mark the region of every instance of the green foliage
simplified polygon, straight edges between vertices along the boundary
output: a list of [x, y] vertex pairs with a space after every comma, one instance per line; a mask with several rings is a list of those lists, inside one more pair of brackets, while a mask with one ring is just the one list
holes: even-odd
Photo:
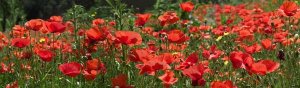
[[107, 3], [105, 0], [95, 0], [95, 2], [93, 6], [88, 10], [91, 12], [95, 12], [95, 14], [96, 12], [95, 17], [100, 18], [110, 17], [112, 13], [111, 10], [112, 9]]
[[[133, 23], [133, 20], [131, 16], [133, 16], [132, 11], [131, 9], [125, 8], [127, 7], [126, 4], [122, 3], [121, 0], [106, 0], [106, 1], [112, 9], [111, 10], [112, 14], [113, 12], [113, 17], [115, 20], [117, 24], [117, 29], [123, 30], [125, 29], [132, 28], [133, 24], [130, 23]], [[122, 19], [124, 18], [131, 18], [129, 19]], [[125, 26], [123, 25], [128, 24]]]
[[25, 15], [23, 11], [22, 2], [19, 0], [0, 0], [0, 30], [3, 31], [9, 30], [16, 24], [22, 23], [23, 20], [24, 22], [25, 16]]

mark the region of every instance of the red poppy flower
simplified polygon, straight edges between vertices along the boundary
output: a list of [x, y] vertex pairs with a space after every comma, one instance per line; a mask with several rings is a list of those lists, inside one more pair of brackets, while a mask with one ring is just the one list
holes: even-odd
[[175, 60], [175, 59], [171, 53], [165, 53], [161, 54], [157, 57], [160, 58], [165, 62], [168, 64], [170, 64], [174, 62]]
[[172, 85], [177, 82], [178, 78], [174, 78], [175, 74], [171, 71], [168, 70], [164, 72], [166, 73], [158, 78], [161, 80], [162, 80], [165, 88], [170, 88], [170, 85]]
[[94, 70], [84, 70], [83, 73], [85, 79], [88, 80], [94, 80], [98, 74], [98, 71]]
[[229, 57], [231, 62], [232, 62], [232, 64], [235, 69], [239, 68], [243, 68], [246, 69], [250, 68], [253, 63], [254, 63], [254, 59], [253, 58], [250, 54], [244, 53], [240, 51], [233, 51], [235, 52], [231, 52]]
[[111, 26], [115, 26], [116, 24], [116, 22], [114, 21], [110, 21], [109, 24]]
[[165, 26], [171, 24], [173, 24], [179, 20], [179, 18], [176, 13], [171, 11], [168, 11], [166, 12], [162, 15], [158, 17], [160, 18], [158, 18], [160, 22], [161, 26]]
[[86, 32], [86, 30], [84, 29], [79, 29], [78, 31], [78, 35], [81, 36], [83, 36]]
[[138, 45], [142, 44], [142, 38], [140, 34], [136, 32], [132, 31], [117, 31], [116, 30], [115, 35], [118, 40], [118, 42], [122, 43], [123, 44], [131, 46]]
[[62, 16], [51, 16], [49, 20], [49, 21], [54, 22], [62, 22], [63, 20]]
[[198, 62], [199, 56], [198, 58], [198, 53], [196, 52], [192, 53], [185, 61], [187, 63], [191, 65], [192, 65]]
[[12, 46], [19, 47], [17, 48], [22, 48], [28, 46], [30, 43], [30, 39], [20, 38], [15, 38], [11, 40], [11, 41]]
[[144, 49], [133, 49], [132, 51], [131, 49], [129, 56], [129, 60], [133, 62], [145, 62], [149, 60], [150, 58], [149, 59], [150, 52], [148, 50]]
[[186, 27], [187, 25], [190, 21], [191, 20], [182, 20], [180, 23], [182, 27]]
[[298, 7], [296, 3], [292, 1], [287, 1], [283, 3], [280, 7], [281, 11], [282, 9], [284, 13], [288, 16], [292, 16], [296, 14]]
[[132, 86], [127, 84], [127, 76], [123, 74], [121, 74], [111, 79], [112, 80], [112, 84], [113, 88], [134, 88]]
[[235, 7], [230, 5], [224, 5], [224, 7], [222, 8], [224, 8], [222, 12], [227, 13], [227, 14], [231, 12], [235, 9]]
[[236, 86], [231, 82], [233, 81], [227, 80], [225, 81], [213, 81], [211, 84], [211, 88], [237, 88], [237, 86]]
[[21, 69], [24, 70], [29, 70], [27, 71], [31, 70], [32, 66], [31, 68], [30, 64], [21, 64]]
[[82, 66], [80, 66], [82, 65], [76, 62], [68, 62], [70, 63], [66, 63], [59, 65], [59, 70], [64, 74], [71, 77], [75, 77], [80, 74]]
[[277, 32], [273, 35], [275, 42], [282, 42], [287, 39], [286, 37], [288, 34], [288, 32]]
[[200, 29], [199, 28], [195, 26], [191, 26], [190, 28], [189, 26], [189, 32], [192, 33], [196, 33], [200, 31]]
[[212, 28], [211, 26], [207, 25], [200, 25], [199, 28], [199, 30], [206, 31]]
[[287, 46], [292, 44], [293, 42], [294, 44], [294, 39], [292, 38], [288, 38], [290, 39], [287, 39], [281, 42], [282, 45]]
[[269, 73], [274, 71], [279, 68], [280, 64], [280, 63], [272, 61], [273, 60], [261, 60], [257, 63], [260, 63], [266, 65], [267, 69], [268, 74]]
[[277, 28], [282, 28], [285, 24], [284, 25], [284, 20], [279, 18], [275, 19], [274, 19], [270, 22], [273, 23], [274, 27]]
[[261, 63], [254, 63], [253, 65], [252, 63], [251, 69], [251, 73], [253, 73], [261, 75], [265, 75], [267, 73], [267, 69], [266, 65], [265, 65]]
[[92, 26], [94, 27], [98, 27], [96, 26], [101, 25], [105, 23], [105, 20], [103, 19], [97, 18], [99, 19], [94, 19], [92, 22]]
[[185, 76], [189, 77], [192, 81], [192, 85], [195, 86], [203, 86], [205, 85], [205, 81], [202, 77], [204, 74], [205, 73], [209, 72], [209, 70], [208, 66], [207, 66], [202, 63], [200, 63], [200, 64], [192, 66], [186, 69], [182, 70], [182, 72]]
[[140, 70], [139, 73], [141, 75], [146, 74], [154, 76], [155, 75], [155, 71], [150, 65], [138, 64], [137, 63], [136, 68], [138, 68]]
[[89, 40], [90, 39], [92, 41], [101, 41], [105, 40], [106, 37], [104, 32], [97, 27], [94, 27], [90, 29], [85, 32]]
[[100, 61], [97, 59], [91, 59], [93, 60], [88, 60], [86, 63], [86, 69], [91, 70], [98, 70], [102, 72], [103, 73], [107, 72], [106, 71], [105, 65]]
[[256, 43], [250, 46], [245, 46], [247, 45], [242, 46], [247, 53], [252, 54], [258, 52], [260, 52], [261, 48], [261, 46]]
[[[75, 28], [73, 22], [69, 21], [68, 21], [64, 24], [66, 27], [67, 32], [73, 35], [74, 33]], [[81, 36], [80, 33], [80, 28], [79, 31], [76, 33], [80, 36]]]
[[259, 62], [252, 64], [250, 71], [250, 75], [252, 73], [262, 75], [267, 75], [265, 74], [270, 73], [274, 71], [279, 68], [280, 64], [271, 60], [260, 60]]
[[145, 14], [139, 14], [135, 15], [137, 16], [137, 19], [135, 21], [135, 26], [144, 26], [151, 16], [151, 14], [147, 13]]
[[1, 66], [0, 71], [0, 73], [4, 73], [9, 71], [10, 69], [11, 68], [4, 63], [2, 61], [0, 64], [1, 64], [0, 68]]
[[66, 26], [61, 23], [57, 22], [45, 22], [45, 24], [49, 32], [54, 33], [61, 33], [65, 31], [66, 27]]
[[181, 51], [185, 49], [186, 47], [187, 49], [187, 44], [179, 44], [171, 43], [167, 46], [166, 44], [161, 44], [161, 46], [160, 46], [162, 50], [166, 50], [177, 51]]
[[146, 62], [145, 62], [142, 64], [140, 64], [136, 65], [136, 68], [140, 69], [139, 75], [140, 74], [144, 74], [155, 75], [156, 71], [161, 70], [166, 70], [171, 68], [167, 63], [163, 61], [159, 58], [157, 57], [152, 57], [154, 58], [150, 60]]
[[151, 52], [149, 53], [153, 53], [157, 51], [158, 49], [159, 48], [155, 45], [155, 41], [150, 41], [147, 43], [148, 47], [147, 49]]
[[33, 19], [25, 23], [25, 26], [30, 29], [34, 31], [39, 31], [44, 25], [43, 20], [41, 19]]
[[51, 41], [51, 46], [52, 44], [51, 48], [56, 49], [61, 49], [62, 47], [63, 42], [60, 40], [56, 40], [52, 42]]
[[91, 70], [95, 70], [99, 68], [99, 60], [97, 59], [91, 59], [93, 60], [88, 60], [86, 63], [86, 68]]
[[32, 54], [32, 52], [26, 51], [14, 51], [13, 54], [19, 59], [27, 59], [31, 58]]
[[176, 67], [177, 70], [182, 70], [190, 67], [191, 66], [195, 65], [198, 61], [199, 58], [197, 52], [193, 52], [195, 53], [190, 54], [186, 60], [183, 62], [179, 64], [181, 65], [177, 66]]
[[170, 42], [173, 43], [182, 43], [190, 39], [189, 38], [189, 37], [185, 35], [182, 31], [177, 29], [172, 29], [174, 30], [169, 31], [167, 34], [168, 37], [167, 37]]
[[150, 34], [150, 36], [153, 32], [155, 30], [151, 27], [144, 27], [142, 30], [143, 33]]
[[219, 36], [223, 36], [224, 34], [229, 28], [225, 26], [219, 26], [215, 28], [212, 30], [212, 33]]
[[194, 4], [192, 2], [188, 1], [189, 2], [185, 2], [180, 4], [180, 8], [185, 12], [191, 12], [193, 10], [194, 6]]
[[239, 32], [238, 36], [239, 34], [239, 38], [241, 41], [245, 39], [248, 40], [253, 40], [254, 38], [253, 33], [252, 33], [248, 30], [243, 30], [239, 31]]
[[270, 50], [275, 49], [276, 46], [274, 45], [272, 45], [272, 43], [271, 39], [264, 39], [262, 40], [261, 41], [261, 45], [266, 49]]
[[2, 47], [6, 47], [9, 43], [9, 40], [8, 39], [4, 33], [0, 32], [0, 51], [4, 48]]
[[19, 82], [15, 81], [9, 84], [7, 84], [5, 88], [19, 88], [18, 83]]
[[28, 31], [30, 30], [28, 30], [23, 27], [19, 25], [15, 25], [12, 29], [12, 31], [13, 37], [18, 38], [16, 37], [20, 38], [26, 36], [28, 36], [29, 32]]
[[223, 53], [222, 51], [217, 49], [216, 45], [212, 45], [209, 50], [204, 49], [202, 53], [202, 56], [207, 59], [209, 60], [214, 59], [216, 59], [220, 57]]
[[37, 53], [37, 54], [43, 61], [48, 62], [52, 61], [53, 58], [55, 54], [51, 51], [49, 50], [39, 50]]
[[13, 68], [15, 64], [15, 63], [12, 62], [7, 64], [7, 66], [5, 63], [1, 62], [0, 74], [1, 73], [5, 73], [6, 72], [10, 73], [14, 73], [14, 69]]
[[68, 43], [64, 43], [63, 47], [61, 51], [64, 53], [71, 53], [73, 51], [72, 44]]

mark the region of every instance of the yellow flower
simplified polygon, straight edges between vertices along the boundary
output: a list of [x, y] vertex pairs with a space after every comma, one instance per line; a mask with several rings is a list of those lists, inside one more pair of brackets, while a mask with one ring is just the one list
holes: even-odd
[[223, 36], [219, 36], [216, 40], [216, 41], [220, 41], [221, 40]]
[[46, 39], [45, 38], [41, 38], [39, 41], [40, 43], [41, 41], [41, 43], [46, 41]]
[[228, 63], [230, 62], [226, 61], [225, 60], [224, 65], [228, 65]]
[[180, 54], [179, 53], [179, 52], [173, 52], [172, 55]]
[[231, 33], [225, 32], [224, 35], [226, 36], [230, 34]]
[[92, 14], [90, 15], [94, 17], [95, 15], [96, 17], [97, 12], [95, 12]]

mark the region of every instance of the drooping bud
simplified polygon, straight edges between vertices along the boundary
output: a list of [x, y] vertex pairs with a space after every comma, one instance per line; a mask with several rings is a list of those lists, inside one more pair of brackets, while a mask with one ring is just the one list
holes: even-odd
[[282, 49], [278, 51], [277, 58], [281, 60], [285, 60], [285, 54], [283, 50]]

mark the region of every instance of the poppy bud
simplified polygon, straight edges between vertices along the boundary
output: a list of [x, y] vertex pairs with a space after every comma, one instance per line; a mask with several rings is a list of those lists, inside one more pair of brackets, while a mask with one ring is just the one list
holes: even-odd
[[299, 38], [299, 36], [300, 35], [296, 34], [295, 33], [294, 38]]
[[280, 50], [279, 51], [277, 57], [277, 58], [281, 60], [285, 60], [285, 55], [282, 49]]
[[92, 59], [91, 53], [86, 53], [85, 55], [89, 61], [90, 60]]
[[204, 86], [206, 82], [204, 79], [200, 79], [196, 80], [192, 80], [192, 86]]
[[298, 48], [296, 54], [296, 56], [299, 56], [300, 52], [300, 48]]

